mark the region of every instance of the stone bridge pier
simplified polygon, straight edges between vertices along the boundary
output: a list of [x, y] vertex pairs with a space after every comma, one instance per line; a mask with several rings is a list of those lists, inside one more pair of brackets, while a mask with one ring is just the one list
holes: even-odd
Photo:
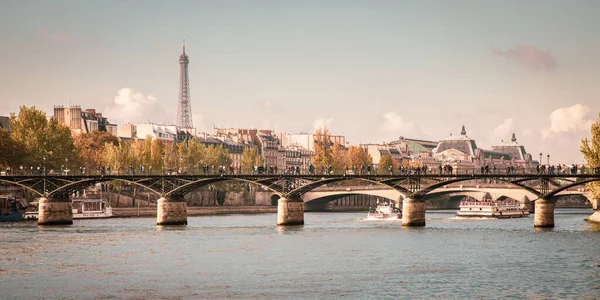
[[186, 203], [183, 196], [164, 196], [159, 198], [157, 204], [157, 225], [187, 225], [187, 208]]
[[72, 200], [67, 196], [65, 197], [42, 197], [38, 199], [38, 225], [73, 225]]
[[278, 202], [277, 217], [277, 225], [304, 225], [304, 203], [301, 198], [297, 197], [288, 196], [279, 198]]
[[421, 227], [425, 226], [425, 200], [421, 197], [414, 197], [412, 198], [404, 198], [402, 202], [402, 226], [409, 227]]
[[555, 202], [551, 199], [540, 198], [535, 201], [534, 228], [550, 228], [554, 227], [554, 216]]

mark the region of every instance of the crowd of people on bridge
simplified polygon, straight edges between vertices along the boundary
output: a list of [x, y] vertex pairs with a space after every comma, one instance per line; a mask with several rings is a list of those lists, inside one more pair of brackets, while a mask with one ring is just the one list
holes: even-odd
[[[486, 164], [479, 167], [480, 174], [527, 174], [570, 175], [585, 174], [600, 175], [600, 167], [589, 168], [584, 165], [567, 165], [563, 164], [553, 165], [538, 165], [533, 169], [519, 168], [512, 166], [499, 167]], [[277, 166], [272, 165], [265, 167], [255, 165], [251, 171], [251, 175], [268, 174], [275, 174], [298, 175], [304, 174], [315, 175], [337, 175], [331, 165], [322, 166], [318, 171], [311, 163], [306, 169], [299, 166], [288, 166], [280, 172]], [[423, 175], [434, 174], [431, 166], [421, 165], [423, 166], [401, 166], [395, 170], [392, 166], [388, 166], [387, 175]], [[204, 165], [199, 173], [205, 175], [231, 175], [243, 173], [241, 167], [227, 166], [212, 166]], [[379, 172], [370, 165], [361, 165], [360, 167], [354, 166], [346, 166], [338, 175], [365, 175], [384, 174], [383, 172]], [[44, 169], [39, 166], [35, 168], [31, 166], [27, 167], [21, 165], [16, 170], [7, 166], [1, 175], [44, 175]], [[459, 170], [449, 164], [439, 164], [437, 167], [439, 175], [466, 174], [475, 174], [477, 170], [469, 167]], [[94, 175], [83, 166], [73, 170], [68, 169], [63, 164], [59, 173], [51, 169], [45, 174], [52, 175]], [[152, 168], [141, 165], [138, 167], [130, 166], [116, 173], [118, 174], [137, 175], [154, 175]], [[110, 166], [97, 166], [95, 175], [114, 175]], [[183, 169], [176, 170], [169, 168], [159, 172], [168, 175], [187, 174]]]

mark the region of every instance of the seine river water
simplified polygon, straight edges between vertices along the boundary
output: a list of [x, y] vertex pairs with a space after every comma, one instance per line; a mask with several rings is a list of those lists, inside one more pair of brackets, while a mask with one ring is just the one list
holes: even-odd
[[533, 230], [533, 217], [507, 220], [459, 220], [454, 218], [454, 211], [427, 211], [427, 228], [402, 228], [397, 221], [363, 221], [364, 213], [306, 213], [304, 227], [276, 227], [276, 214], [210, 216], [188, 217], [189, 225], [180, 227], [156, 227], [156, 218], [117, 218], [101, 220], [75, 220], [71, 227], [38, 227], [36, 222], [0, 223], [0, 299], [338, 299], [600, 299], [600, 226], [582, 221], [593, 212], [586, 209], [557, 210], [555, 229], [547, 231]]

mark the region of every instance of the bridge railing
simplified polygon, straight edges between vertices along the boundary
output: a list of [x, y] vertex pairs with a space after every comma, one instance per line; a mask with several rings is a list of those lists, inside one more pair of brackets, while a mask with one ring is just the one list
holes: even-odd
[[401, 176], [408, 175], [500, 175], [508, 174], [519, 175], [600, 175], [600, 167], [593, 168], [585, 167], [560, 167], [556, 166], [537, 168], [507, 167], [488, 167], [454, 166], [451, 168], [441, 168], [432, 166], [425, 169], [415, 168], [396, 169], [387, 171], [382, 171], [374, 168], [371, 172], [358, 170], [334, 171], [329, 172], [301, 170], [297, 172], [287, 172], [283, 171], [271, 172], [267, 170], [266, 172], [241, 172], [241, 170], [218, 168], [210, 168], [202, 170], [193, 170], [190, 172], [178, 172], [170, 169], [158, 170], [150, 168], [146, 169], [126, 169], [112, 170], [107, 168], [98, 170], [90, 170], [83, 167], [79, 168], [77, 167], [67, 172], [54, 172], [51, 170], [44, 173], [44, 170], [31, 168], [15, 169], [8, 168], [0, 172], [0, 176], [41, 176], [45, 175], [52, 176], [61, 176], [84, 175], [90, 176], [99, 175], [397, 175]]

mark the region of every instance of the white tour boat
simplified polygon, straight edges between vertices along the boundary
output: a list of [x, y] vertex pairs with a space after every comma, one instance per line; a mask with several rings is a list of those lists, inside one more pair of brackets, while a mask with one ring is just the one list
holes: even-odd
[[[112, 217], [113, 215], [112, 209], [109, 203], [100, 197], [73, 197], [72, 202], [72, 209], [73, 219], [84, 219], [107, 218]], [[33, 202], [32, 207], [25, 211], [24, 218], [27, 219], [37, 219], [38, 215], [37, 202]]]
[[398, 220], [402, 219], [402, 211], [395, 207], [389, 202], [380, 202], [378, 198], [377, 203], [377, 207], [373, 209], [371, 207], [367, 216], [367, 220]]
[[529, 211], [525, 208], [521, 207], [518, 201], [514, 200], [507, 200], [505, 201], [462, 201], [456, 214], [457, 217], [474, 218], [496, 218], [500, 219], [507, 218], [517, 218], [529, 216]]

